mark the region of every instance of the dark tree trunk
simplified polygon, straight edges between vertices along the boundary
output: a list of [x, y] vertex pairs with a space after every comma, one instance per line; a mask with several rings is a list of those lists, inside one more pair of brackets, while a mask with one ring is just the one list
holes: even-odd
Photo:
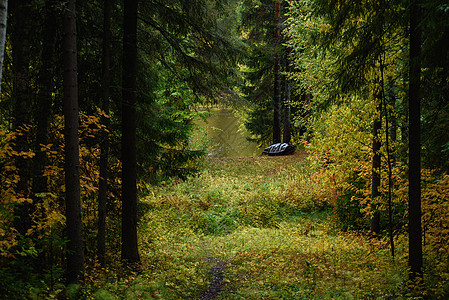
[[130, 263], [135, 263], [140, 261], [137, 242], [137, 185], [136, 138], [136, 88], [137, 66], [137, 0], [125, 0], [124, 7], [123, 70], [122, 137], [122, 251], [121, 255], [122, 259]]
[[291, 126], [290, 122], [291, 108], [290, 104], [291, 102], [291, 81], [288, 77], [291, 71], [290, 58], [290, 52], [291, 52], [290, 48], [287, 49], [286, 68], [285, 89], [284, 113], [283, 128], [283, 142], [286, 143], [290, 143], [291, 139]]
[[7, 15], [8, 15], [8, 0], [1, 0], [0, 3], [0, 97], [1, 95], [1, 86], [3, 71], [2, 73], [3, 68], [4, 56], [5, 47], [6, 39]]
[[380, 213], [378, 212], [376, 203], [377, 199], [381, 195], [380, 190], [381, 178], [380, 174], [381, 164], [381, 157], [380, 153], [381, 145], [381, 114], [382, 104], [381, 100], [382, 98], [381, 87], [377, 84], [375, 93], [376, 111], [376, 116], [373, 125], [373, 141], [372, 148], [373, 152], [372, 165], [372, 191], [371, 198], [373, 214], [371, 218], [370, 226], [370, 230], [372, 234], [376, 235], [380, 235]]
[[291, 105], [286, 103], [284, 106], [283, 133], [283, 142], [286, 143], [290, 143], [291, 141], [291, 126], [290, 122], [291, 110]]
[[[395, 251], [393, 225], [393, 216], [392, 193], [393, 185], [392, 176], [392, 170], [393, 160], [391, 152], [390, 141], [391, 136], [390, 123], [391, 118], [395, 118], [393, 116], [395, 100], [392, 102], [394, 102], [390, 109], [386, 102], [385, 92], [384, 71], [384, 66], [381, 58], [381, 75], [382, 97], [382, 109], [385, 113], [385, 146], [387, 159], [388, 179], [388, 191], [387, 195], [388, 213], [388, 220], [389, 230], [390, 246], [391, 254], [394, 259], [395, 255]], [[393, 82], [390, 77], [389, 85], [390, 89], [389, 94], [389, 100], [391, 104], [393, 96], [394, 99]]]
[[395, 113], [396, 109], [396, 97], [394, 89], [394, 82], [392, 78], [389, 78], [389, 83], [388, 81], [389, 87], [389, 103], [390, 107], [389, 112], [389, 116], [391, 124], [390, 133], [390, 137], [392, 142], [394, 143], [397, 141], [398, 121]]
[[409, 72], [409, 169], [409, 213], [409, 255], [410, 279], [413, 280], [422, 276], [423, 257], [422, 256], [422, 239], [421, 216], [421, 192], [420, 188], [421, 180], [421, 153], [420, 130], [420, 84], [421, 64], [420, 60], [421, 50], [421, 34], [419, 26], [420, 20], [420, 10], [418, 4], [419, 1], [412, 1], [410, 9], [410, 52], [409, 63], [410, 67]]
[[[40, 69], [38, 81], [37, 106], [35, 113], [35, 119], [37, 123], [36, 136], [36, 140], [34, 148], [35, 154], [33, 161], [33, 182], [32, 189], [33, 195], [46, 192], [47, 190], [47, 179], [44, 175], [44, 171], [47, 161], [46, 151], [42, 151], [42, 145], [48, 145], [49, 118], [51, 114], [52, 96], [53, 89], [54, 59], [57, 23], [56, 22], [56, 14], [55, 10], [57, 2], [53, 0], [46, 1], [44, 10], [45, 16], [41, 54], [41, 58], [42, 64]], [[35, 201], [39, 201], [39, 197], [34, 196]]]
[[[29, 115], [32, 99], [32, 91], [30, 85], [30, 79], [31, 35], [31, 2], [27, 0], [16, 0], [11, 3], [12, 20], [12, 33], [11, 38], [12, 46], [13, 68], [14, 79], [13, 80], [14, 117], [13, 122], [13, 130], [19, 130], [24, 128], [23, 126], [30, 123]], [[22, 157], [17, 157], [15, 163], [18, 171], [19, 181], [16, 187], [16, 192], [22, 197], [29, 197], [29, 188], [28, 184], [30, 175], [28, 160]], [[31, 228], [31, 220], [30, 216], [32, 204], [25, 202], [16, 208], [14, 225], [20, 234], [25, 235], [28, 229]], [[17, 136], [15, 142], [14, 150], [20, 153], [28, 150], [27, 135], [24, 133]]]
[[[101, 135], [101, 141], [100, 145], [101, 151], [100, 157], [99, 174], [100, 179], [99, 184], [98, 207], [98, 225], [97, 248], [97, 253], [100, 264], [104, 267], [105, 261], [106, 227], [106, 209], [108, 189], [108, 168], [109, 146], [109, 136], [107, 131], [103, 131]], [[102, 66], [103, 70], [102, 87], [102, 109], [105, 114], [109, 115], [109, 101], [110, 91], [109, 87], [110, 83], [110, 53], [111, 35], [110, 30], [111, 18], [112, 0], [104, 0], [103, 45], [103, 53]], [[109, 117], [103, 116], [102, 121], [103, 125], [108, 129], [110, 125]]]
[[281, 143], [281, 125], [280, 114], [281, 92], [281, 83], [280, 60], [280, 54], [281, 20], [280, 16], [281, 8], [281, 2], [275, 2], [275, 24], [274, 47], [274, 51], [275, 55], [274, 60], [274, 94], [273, 117], [273, 143]]
[[64, 70], [63, 79], [64, 101], [63, 110], [65, 121], [65, 128], [64, 132], [65, 140], [65, 176], [66, 198], [66, 227], [68, 240], [66, 253], [67, 259], [67, 282], [77, 284], [81, 283], [83, 279], [84, 261], [82, 230], [82, 224], [80, 200], [80, 190], [79, 137], [78, 135], [79, 123], [77, 69], [76, 27], [75, 0], [68, 0], [64, 11], [63, 22], [63, 64]]
[[[32, 186], [33, 204], [34, 208], [38, 203], [42, 202], [42, 194], [48, 192], [48, 183], [47, 176], [44, 175], [44, 171], [47, 164], [47, 151], [42, 149], [42, 145], [48, 145], [49, 122], [51, 113], [52, 100], [52, 95], [54, 83], [53, 79], [55, 66], [54, 62], [56, 39], [56, 34], [57, 22], [55, 9], [57, 2], [56, 0], [47, 0], [44, 9], [44, 21], [42, 46], [40, 54], [42, 64], [40, 68], [37, 83], [38, 89], [37, 94], [35, 114], [36, 128], [36, 138], [34, 148], [35, 156], [33, 159], [33, 179]], [[52, 254], [50, 250], [49, 261], [45, 261], [49, 254], [42, 251], [36, 261], [36, 268], [42, 269], [48, 263], [52, 263]], [[41, 248], [45, 248], [45, 243], [39, 239], [35, 239]]]
[[[405, 144], [409, 143], [408, 142], [409, 134], [409, 101], [406, 97], [402, 97], [401, 100], [402, 100], [401, 107], [402, 105], [400, 124], [401, 142]], [[405, 82], [409, 81], [408, 76], [404, 76], [403, 80]]]

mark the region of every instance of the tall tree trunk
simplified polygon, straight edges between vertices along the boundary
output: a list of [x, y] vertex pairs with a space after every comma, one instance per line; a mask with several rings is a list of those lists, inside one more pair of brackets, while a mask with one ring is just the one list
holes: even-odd
[[[390, 143], [390, 136], [391, 132], [390, 127], [390, 119], [394, 117], [392, 112], [394, 111], [394, 105], [389, 108], [386, 102], [385, 84], [384, 77], [384, 64], [381, 58], [381, 75], [382, 97], [382, 109], [385, 113], [385, 146], [387, 159], [388, 179], [388, 191], [387, 195], [388, 213], [388, 220], [389, 230], [390, 246], [391, 254], [394, 259], [395, 255], [395, 252], [393, 224], [393, 216], [392, 193], [393, 185], [392, 174], [393, 159], [392, 157]], [[389, 82], [390, 88], [389, 93], [389, 100], [391, 103], [391, 96], [393, 96], [394, 98], [393, 85], [391, 78]]]
[[375, 235], [380, 235], [380, 214], [378, 210], [377, 212], [377, 207], [376, 203], [377, 199], [381, 195], [380, 190], [381, 178], [380, 174], [381, 164], [381, 157], [380, 153], [381, 145], [381, 123], [382, 96], [380, 84], [376, 82], [375, 100], [376, 106], [376, 116], [373, 123], [373, 139], [372, 148], [373, 152], [372, 165], [372, 188], [371, 199], [373, 214], [371, 218], [370, 227], [370, 231]]
[[63, 109], [65, 121], [64, 135], [65, 137], [65, 176], [66, 198], [66, 226], [68, 242], [66, 255], [67, 257], [67, 282], [77, 284], [81, 283], [83, 279], [84, 261], [82, 230], [82, 224], [80, 198], [80, 175], [79, 171], [80, 167], [79, 156], [79, 138], [78, 134], [79, 124], [78, 89], [77, 73], [76, 20], [75, 8], [76, 8], [75, 0], [67, 0], [63, 18], [63, 62], [64, 70], [63, 79], [64, 101]]
[[287, 55], [286, 62], [286, 67], [285, 90], [284, 113], [283, 126], [283, 142], [286, 143], [290, 143], [291, 139], [291, 126], [290, 122], [291, 108], [290, 104], [291, 100], [291, 81], [289, 77], [289, 75], [291, 71], [291, 66], [290, 55], [291, 51], [290, 47], [288, 47], [286, 55]]
[[[408, 97], [400, 97], [401, 101], [400, 106], [402, 107], [400, 115], [401, 115], [401, 118], [399, 119], [400, 123], [399, 127], [401, 135], [401, 139], [400, 141], [405, 144], [408, 144], [409, 134], [409, 101]], [[405, 82], [409, 82], [409, 73], [404, 73], [402, 80]]]
[[396, 156], [395, 145], [397, 141], [398, 123], [398, 119], [396, 115], [396, 95], [394, 90], [395, 86], [394, 80], [392, 78], [388, 78], [388, 105], [386, 105], [386, 113], [391, 123], [389, 131], [387, 134], [391, 141], [389, 149], [391, 166], [396, 165]]
[[[57, 26], [56, 19], [56, 13], [55, 9], [57, 4], [57, 0], [47, 0], [44, 7], [45, 18], [43, 32], [43, 37], [41, 53], [41, 58], [42, 64], [40, 68], [38, 81], [37, 106], [35, 113], [35, 119], [37, 123], [36, 132], [36, 141], [34, 146], [35, 156], [33, 160], [33, 178], [32, 191], [33, 195], [46, 192], [47, 190], [47, 179], [44, 175], [44, 169], [47, 162], [46, 151], [42, 151], [42, 145], [48, 145], [49, 118], [51, 114], [52, 96], [53, 88], [54, 58], [56, 39], [56, 30]], [[36, 196], [34, 201], [39, 201]]]
[[422, 238], [421, 215], [421, 177], [420, 173], [421, 169], [420, 112], [420, 86], [421, 64], [420, 58], [421, 54], [421, 32], [419, 26], [421, 16], [418, 1], [412, 1], [410, 9], [410, 34], [409, 81], [410, 79], [409, 88], [409, 212], [409, 255], [410, 279], [413, 280], [422, 276], [423, 257], [422, 256]]
[[121, 255], [122, 259], [130, 263], [135, 263], [140, 261], [137, 242], [137, 185], [136, 138], [136, 88], [137, 66], [137, 12], [138, 0], [125, 0], [124, 5], [123, 68], [122, 131], [122, 251]]
[[391, 140], [394, 144], [397, 140], [398, 122], [396, 115], [396, 97], [394, 89], [395, 83], [394, 85], [394, 80], [391, 78], [388, 79], [389, 91], [389, 103], [390, 109], [386, 109], [389, 111], [389, 117], [391, 122], [390, 135]]
[[[283, 132], [283, 142], [286, 143], [290, 143], [291, 141], [291, 108], [290, 104], [286, 103], [284, 105]], [[291, 80], [286, 80], [289, 81]]]
[[[100, 146], [101, 150], [100, 159], [100, 174], [98, 202], [98, 225], [97, 248], [97, 253], [100, 264], [104, 267], [105, 261], [106, 227], [106, 209], [108, 189], [108, 179], [109, 175], [108, 168], [109, 146], [109, 135], [106, 130], [101, 133], [101, 141]], [[103, 53], [102, 66], [103, 70], [102, 87], [102, 107], [104, 114], [109, 115], [109, 103], [110, 91], [109, 87], [110, 83], [110, 55], [111, 34], [110, 30], [111, 24], [111, 20], [112, 0], [104, 0], [103, 41]], [[102, 122], [106, 129], [108, 129], [110, 125], [109, 117], [103, 115]]]
[[[25, 124], [28, 124], [30, 120], [29, 115], [33, 94], [30, 84], [30, 71], [31, 43], [30, 38], [32, 34], [31, 29], [30, 17], [31, 13], [31, 2], [28, 0], [15, 0], [10, 7], [12, 14], [12, 33], [11, 37], [13, 64], [13, 72], [14, 76], [13, 83], [14, 112], [13, 129], [18, 130], [23, 129]], [[18, 171], [19, 180], [16, 187], [16, 192], [23, 197], [29, 197], [29, 182], [30, 172], [27, 159], [20, 156], [16, 158], [16, 167]], [[16, 208], [15, 228], [24, 236], [32, 224], [30, 215], [31, 209], [31, 203], [25, 202]], [[14, 149], [18, 153], [28, 150], [28, 146], [26, 133], [22, 133], [16, 137]]]
[[[42, 64], [39, 69], [39, 73], [37, 81], [38, 90], [37, 94], [35, 114], [34, 118], [36, 122], [36, 136], [34, 148], [35, 155], [33, 159], [33, 179], [32, 184], [33, 210], [36, 206], [42, 200], [41, 194], [48, 192], [48, 184], [47, 177], [44, 173], [47, 162], [47, 155], [46, 151], [42, 149], [42, 145], [48, 145], [49, 122], [51, 113], [52, 97], [54, 82], [53, 78], [55, 66], [54, 62], [56, 39], [56, 29], [58, 25], [56, 20], [56, 10], [57, 0], [47, 0], [44, 9], [44, 21], [42, 46], [40, 55]], [[52, 263], [52, 254], [50, 250], [50, 253], [41, 252], [36, 262], [36, 268], [42, 269], [48, 262], [46, 259], [49, 255], [49, 262]], [[40, 243], [40, 239], [35, 239], [40, 247], [45, 247], [44, 243]]]
[[281, 21], [280, 15], [281, 9], [281, 2], [275, 2], [275, 24], [274, 47], [274, 51], [275, 55], [274, 60], [274, 94], [273, 117], [273, 143], [281, 143], [281, 135], [280, 114], [281, 92], [281, 83], [280, 60], [280, 53]]
[[2, 73], [3, 67], [4, 55], [6, 36], [7, 18], [8, 0], [0, 0], [0, 99], [1, 97], [1, 91]]

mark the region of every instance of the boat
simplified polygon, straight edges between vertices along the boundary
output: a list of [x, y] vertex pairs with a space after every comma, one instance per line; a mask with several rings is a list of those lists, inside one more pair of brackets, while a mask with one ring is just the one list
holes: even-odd
[[292, 145], [287, 143], [277, 143], [271, 145], [263, 150], [262, 154], [265, 154], [270, 156], [274, 156], [289, 155], [294, 153], [296, 149], [296, 145]]

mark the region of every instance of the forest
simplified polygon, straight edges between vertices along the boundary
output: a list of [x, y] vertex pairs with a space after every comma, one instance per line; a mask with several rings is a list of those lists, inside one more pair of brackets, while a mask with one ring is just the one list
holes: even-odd
[[[449, 299], [449, 18], [449, 3], [444, 0], [165, 0], [0, 0], [0, 299]], [[247, 140], [257, 145], [260, 155], [239, 157], [215, 157], [210, 153], [212, 139], [205, 134], [198, 140], [193, 138], [219, 107], [233, 113], [248, 133]], [[262, 156], [264, 147], [282, 142], [297, 146], [294, 154], [283, 156]]]

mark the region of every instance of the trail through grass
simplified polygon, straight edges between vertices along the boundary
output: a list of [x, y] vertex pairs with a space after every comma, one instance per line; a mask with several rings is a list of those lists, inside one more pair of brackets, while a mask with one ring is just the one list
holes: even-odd
[[358, 234], [338, 231], [332, 220], [331, 195], [326, 195], [316, 171], [305, 158], [304, 153], [300, 152], [292, 156], [282, 157], [264, 157], [248, 159], [206, 160], [203, 173], [184, 181], [171, 182], [153, 189], [142, 201], [140, 208], [142, 214], [139, 231], [142, 271], [124, 282], [119, 280], [114, 284], [99, 289], [96, 295], [100, 298], [114, 295], [128, 299], [360, 299], [402, 298], [398, 291], [407, 271], [402, 267], [406, 265], [399, 249], [399, 256], [394, 262], [389, 255], [388, 248], [382, 242], [369, 240]]

